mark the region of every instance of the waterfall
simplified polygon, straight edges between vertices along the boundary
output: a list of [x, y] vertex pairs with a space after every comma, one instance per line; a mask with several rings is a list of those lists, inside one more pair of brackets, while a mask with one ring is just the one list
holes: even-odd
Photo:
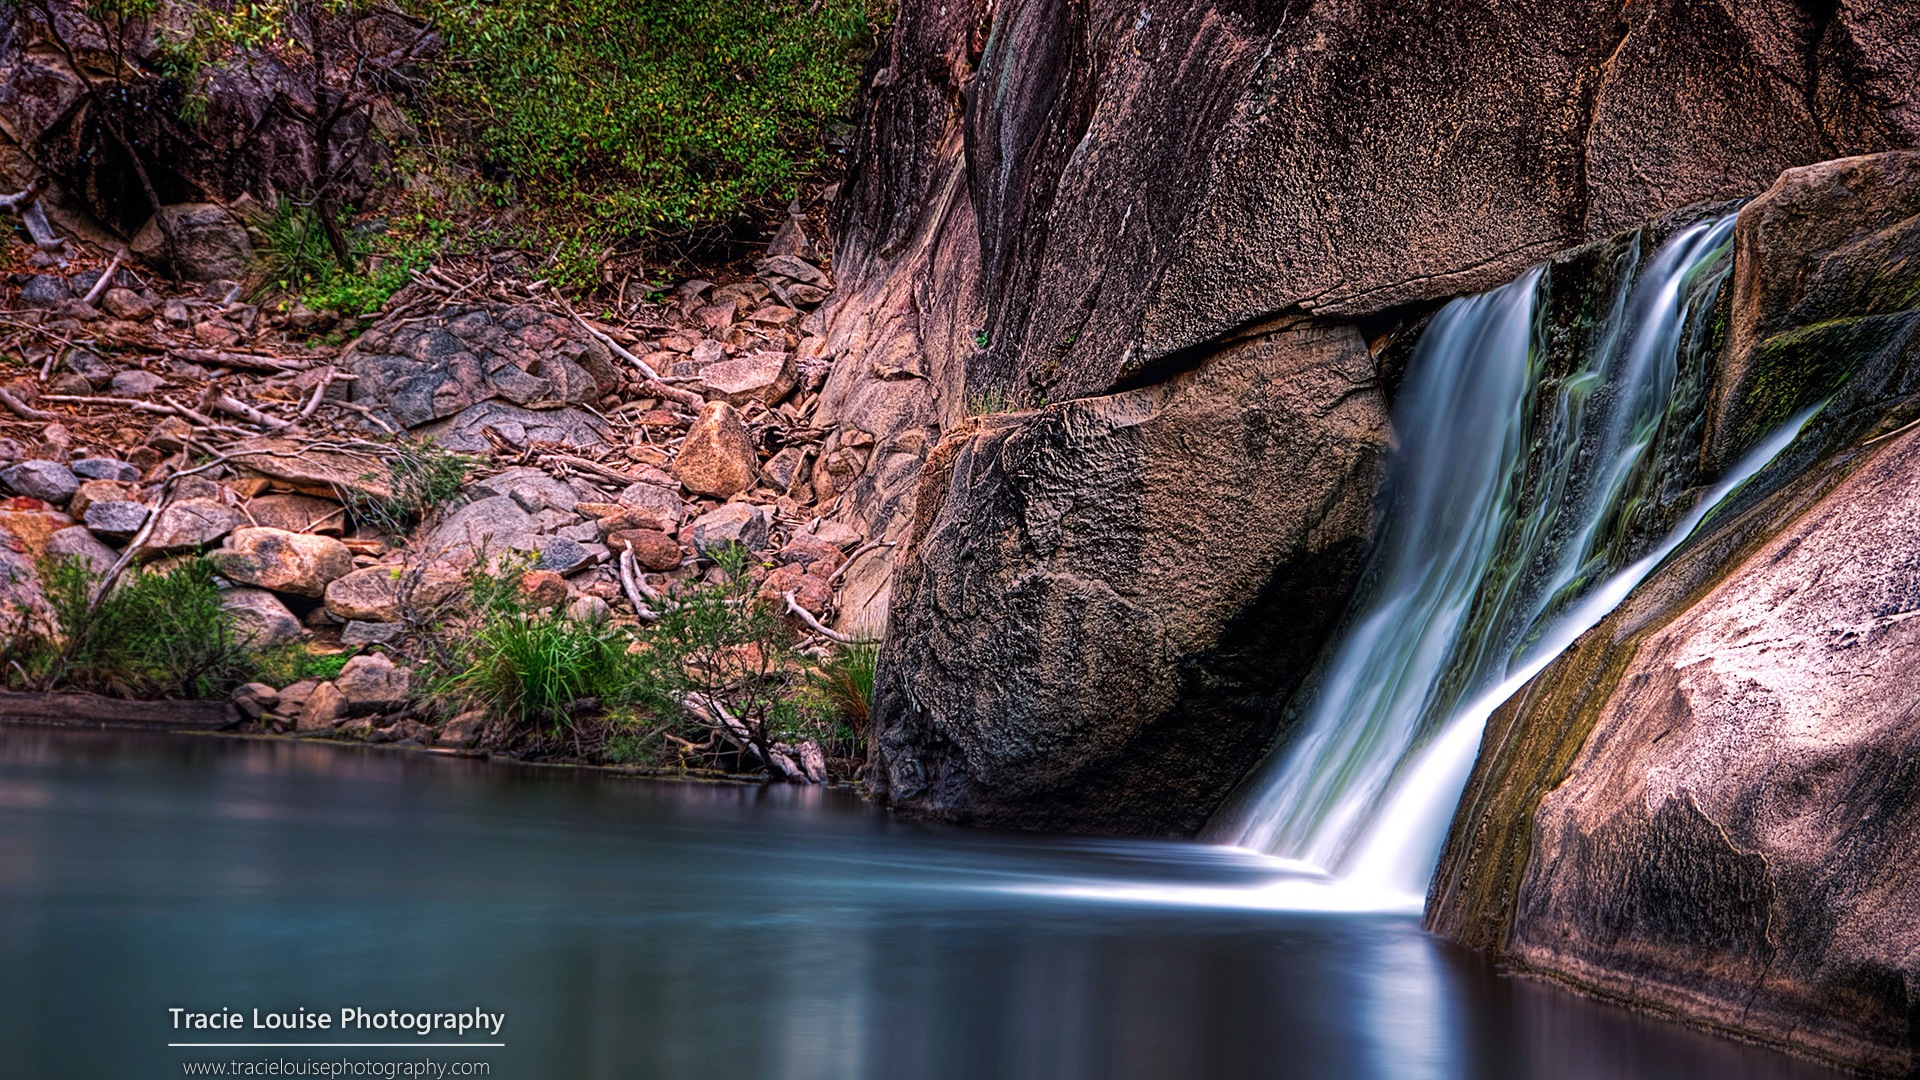
[[1730, 216], [1683, 228], [1644, 260], [1637, 239], [1619, 256], [1615, 288], [1591, 319], [1592, 329], [1558, 357], [1545, 314], [1550, 270], [1536, 269], [1489, 293], [1452, 302], [1433, 318], [1415, 347], [1392, 417], [1398, 444], [1389, 464], [1382, 523], [1354, 608], [1305, 689], [1295, 734], [1209, 826], [1209, 838], [1307, 863], [1335, 876], [1405, 894], [1422, 894], [1472, 762], [1487, 715], [1582, 632], [1603, 617], [1726, 496], [1791, 439], [1796, 423], [1699, 497], [1692, 472], [1707, 369], [1705, 322], [1730, 268]]

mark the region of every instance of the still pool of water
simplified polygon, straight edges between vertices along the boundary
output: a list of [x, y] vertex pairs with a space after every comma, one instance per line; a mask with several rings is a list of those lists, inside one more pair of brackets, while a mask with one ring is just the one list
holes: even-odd
[[[280, 742], [0, 729], [0, 1076], [28, 1078], [159, 1078], [200, 1062], [482, 1062], [508, 1080], [677, 1077], [716, 1078], [1552, 1077], [1806, 1078], [1836, 1075], [1775, 1053], [1709, 1037], [1506, 976], [1422, 933], [1412, 915], [1301, 913], [1091, 900], [1076, 895], [1109, 885], [1121, 895], [1262, 884], [1278, 873], [1271, 862], [1208, 846], [959, 830], [898, 821], [841, 792], [652, 782], [392, 751]], [[422, 1041], [389, 1032], [180, 1032], [167, 1010], [349, 1008], [507, 1013], [499, 1048], [181, 1049], [179, 1041]]]

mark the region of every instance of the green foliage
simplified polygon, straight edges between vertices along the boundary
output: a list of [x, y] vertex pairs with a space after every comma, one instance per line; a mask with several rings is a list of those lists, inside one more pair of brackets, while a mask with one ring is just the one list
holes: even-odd
[[478, 463], [475, 458], [450, 451], [429, 440], [403, 436], [392, 441], [392, 452], [386, 462], [386, 484], [391, 494], [383, 498], [359, 498], [353, 508], [363, 518], [390, 532], [402, 533], [454, 499], [461, 491], [466, 480]]
[[521, 725], [546, 724], [554, 731], [573, 725], [577, 708], [589, 699], [602, 702], [602, 694], [622, 695], [633, 683], [627, 636], [605, 624], [573, 620], [554, 613], [521, 611], [508, 613], [494, 612], [481, 621], [465, 645], [463, 666], [448, 683], [449, 689], [474, 706]]
[[258, 651], [253, 658], [253, 678], [279, 688], [303, 680], [327, 681], [337, 677], [353, 653], [346, 651], [330, 653], [317, 651], [303, 643]]
[[600, 251], [611, 244], [686, 233], [792, 197], [798, 181], [825, 164], [824, 133], [846, 111], [887, 9], [882, 0], [661, 0], [643, 4], [598, 0], [415, 0], [409, 8], [448, 31], [451, 58], [439, 92], [451, 112], [479, 134], [495, 170], [511, 175], [510, 184], [550, 240], [562, 242], [558, 271], [568, 279], [590, 277]]
[[857, 642], [840, 648], [812, 674], [810, 681], [836, 719], [845, 724], [858, 737], [864, 739], [867, 731], [873, 694], [879, 649], [878, 642]]
[[443, 246], [451, 226], [443, 221], [415, 214], [382, 230], [355, 228], [344, 212], [337, 225], [348, 241], [352, 270], [341, 267], [315, 210], [282, 198], [272, 211], [254, 223], [262, 242], [257, 250], [264, 274], [263, 291], [295, 295], [310, 308], [350, 315], [368, 314], [381, 308], [392, 295], [411, 281], [414, 273], [428, 266]]
[[101, 579], [83, 559], [69, 557], [41, 561], [37, 568], [50, 614], [50, 625], [22, 617], [7, 645], [11, 671], [36, 687], [66, 686], [125, 695], [183, 698], [216, 697], [245, 678], [250, 666], [247, 650], [236, 641], [231, 616], [223, 606], [210, 564], [202, 558], [187, 559], [164, 571], [134, 572], [93, 603]]

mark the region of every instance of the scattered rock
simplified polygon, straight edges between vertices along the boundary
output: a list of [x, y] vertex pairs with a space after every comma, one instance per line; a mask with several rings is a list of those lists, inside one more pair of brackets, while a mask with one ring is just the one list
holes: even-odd
[[478, 497], [508, 496], [529, 513], [551, 510], [572, 514], [578, 501], [576, 494], [565, 482], [536, 468], [514, 468], [474, 483], [471, 490]]
[[664, 532], [651, 529], [625, 529], [608, 534], [606, 541], [609, 548], [617, 553], [631, 546], [637, 563], [643, 569], [655, 571], [667, 571], [675, 569], [681, 564], [682, 550], [678, 542]]
[[824, 287], [828, 280], [825, 272], [812, 264], [792, 255], [774, 254], [755, 263], [756, 275], [763, 279], [773, 279], [783, 283], [790, 282]]
[[82, 480], [66, 503], [69, 514], [82, 520], [90, 506], [98, 502], [125, 501], [137, 501], [138, 490], [130, 484], [114, 480]]
[[79, 481], [75, 474], [63, 465], [51, 461], [29, 460], [9, 467], [0, 472], [0, 480], [15, 493], [58, 505], [66, 503], [78, 489]]
[[609, 618], [611, 609], [605, 600], [589, 594], [583, 594], [570, 601], [565, 610], [566, 617], [576, 622], [602, 622]]
[[780, 450], [767, 462], [763, 470], [763, 480], [776, 490], [784, 492], [792, 488], [795, 481], [800, 479], [809, 452], [807, 448], [789, 446]]
[[703, 553], [709, 554], [730, 544], [742, 546], [749, 550], [760, 550], [766, 546], [770, 525], [769, 516], [764, 508], [744, 503], [730, 503], [695, 519], [690, 526], [694, 546]]
[[257, 720], [267, 713], [273, 711], [274, 706], [278, 703], [280, 696], [276, 689], [264, 683], [251, 682], [238, 687], [233, 690], [230, 697], [236, 707], [249, 718]]
[[263, 438], [245, 439], [230, 448], [230, 464], [273, 481], [275, 485], [303, 494], [329, 499], [347, 493], [378, 499], [391, 498], [392, 492], [387, 482], [384, 462], [377, 455], [318, 449], [293, 439]]
[[864, 536], [856, 529], [839, 521], [825, 520], [815, 525], [810, 534], [822, 541], [844, 550], [850, 550], [864, 542]]
[[811, 739], [804, 741], [794, 748], [794, 755], [807, 780], [812, 783], [821, 784], [826, 783], [828, 778], [823, 752], [816, 741]]
[[118, 368], [92, 352], [82, 349], [72, 349], [62, 358], [65, 369], [83, 377], [91, 387], [96, 389], [108, 386], [118, 372]]
[[724, 402], [711, 402], [702, 411], [689, 430], [674, 463], [673, 474], [688, 491], [715, 498], [727, 498], [751, 488], [758, 476], [758, 458], [752, 441], [732, 406]]
[[101, 301], [102, 307], [117, 318], [132, 320], [143, 320], [152, 316], [156, 306], [139, 293], [131, 289], [120, 287], [108, 288]]
[[140, 398], [148, 396], [167, 386], [166, 380], [154, 373], [139, 369], [119, 371], [113, 377], [108, 386], [109, 392], [117, 396]]
[[[189, 498], [173, 502], [162, 509], [143, 545], [143, 550], [161, 554], [196, 550], [220, 540], [234, 530], [248, 525], [244, 516], [238, 509], [211, 498]], [[108, 507], [122, 507], [121, 503], [97, 504], [89, 509], [101, 511]]]
[[126, 483], [137, 483], [141, 478], [139, 470], [129, 463], [110, 458], [86, 458], [71, 463], [69, 467], [76, 477], [86, 480], [111, 480]]
[[574, 573], [596, 562], [596, 552], [589, 546], [561, 536], [543, 536], [536, 539], [533, 546], [539, 553], [538, 566], [540, 570], [564, 575]]
[[347, 715], [362, 715], [393, 710], [405, 704], [411, 684], [410, 675], [406, 669], [395, 666], [389, 658], [382, 654], [359, 655], [348, 661], [333, 683], [342, 697]]
[[[253, 268], [254, 253], [244, 227], [228, 210], [212, 203], [187, 203], [164, 207], [139, 230], [130, 246], [132, 251], [153, 266], [166, 270], [171, 262], [186, 279], [198, 281], [246, 278]], [[164, 251], [164, 238], [158, 218], [163, 214], [171, 228], [174, 244], [171, 261]]]
[[536, 442], [578, 448], [598, 446], [606, 442], [607, 430], [599, 418], [579, 408], [531, 410], [499, 401], [487, 401], [470, 407], [447, 419], [434, 422], [415, 429], [418, 435], [433, 440], [448, 449], [465, 453], [480, 453], [491, 449], [486, 433], [490, 431], [515, 447], [526, 447]]
[[405, 624], [397, 622], [369, 622], [356, 620], [347, 622], [341, 633], [340, 640], [343, 646], [362, 646], [376, 644], [390, 644], [404, 635]]
[[618, 527], [644, 527], [670, 531], [677, 530], [685, 516], [685, 504], [676, 489], [645, 482], [640, 482], [628, 486], [616, 496], [617, 503], [627, 513], [621, 518], [626, 523]]
[[[330, 729], [346, 714], [347, 704], [345, 697], [334, 682], [322, 682], [312, 688], [299, 711], [296, 730], [302, 732], [322, 731]], [[283, 700], [290, 695], [283, 691]]]
[[236, 639], [243, 644], [258, 648], [266, 648], [291, 644], [304, 638], [306, 632], [298, 618], [273, 593], [257, 588], [227, 589], [222, 596], [222, 603], [233, 619]]
[[353, 571], [352, 555], [337, 539], [267, 527], [245, 527], [234, 530], [224, 547], [209, 557], [215, 569], [230, 580], [283, 593], [311, 597], [323, 597], [328, 584]]
[[146, 522], [151, 512], [145, 504], [129, 500], [92, 502], [87, 506], [83, 519], [86, 527], [94, 533], [112, 540], [124, 542], [131, 539]]
[[532, 609], [549, 610], [567, 602], [569, 591], [566, 581], [557, 572], [542, 569], [528, 572], [522, 578], [519, 585], [522, 598]]
[[477, 740], [487, 724], [487, 717], [484, 711], [474, 710], [459, 714], [441, 726], [434, 739], [434, 745], [445, 747], [463, 748], [471, 745]]
[[819, 538], [815, 535], [802, 533], [795, 536], [778, 553], [783, 561], [798, 565], [804, 570], [823, 578], [828, 577], [845, 562], [845, 557], [840, 548]]
[[430, 612], [458, 595], [464, 584], [460, 577], [444, 570], [380, 565], [355, 570], [329, 584], [325, 591], [326, 610], [337, 619], [348, 622], [395, 623], [403, 621], [407, 608], [422, 613]]
[[776, 568], [767, 575], [759, 591], [759, 599], [779, 610], [784, 610], [784, 595], [792, 591], [797, 605], [816, 617], [823, 617], [831, 605], [834, 594], [833, 587], [824, 580], [795, 565], [785, 565]]
[[512, 549], [530, 549], [537, 530], [532, 516], [509, 496], [493, 496], [470, 503], [451, 514], [432, 534], [429, 541], [429, 550], [497, 553]]
[[118, 556], [85, 527], [71, 526], [54, 532], [48, 539], [44, 551], [49, 558], [56, 558], [77, 556], [85, 560], [96, 573], [103, 575], [109, 571], [117, 561]]
[[64, 279], [56, 276], [41, 274], [32, 276], [22, 288], [18, 298], [19, 305], [23, 308], [45, 308], [59, 305], [72, 298], [71, 290]]
[[783, 353], [764, 350], [757, 350], [741, 357], [712, 364], [700, 370], [700, 391], [708, 398], [724, 401], [737, 407], [756, 400], [770, 406], [778, 403], [790, 393], [797, 382], [791, 358]]
[[345, 508], [337, 502], [300, 494], [283, 493], [256, 496], [247, 503], [246, 511], [256, 525], [299, 533], [310, 533], [338, 537], [344, 535], [346, 518]]

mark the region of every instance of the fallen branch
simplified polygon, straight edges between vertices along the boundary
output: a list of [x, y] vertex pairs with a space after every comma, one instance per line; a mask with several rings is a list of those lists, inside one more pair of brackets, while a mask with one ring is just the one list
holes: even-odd
[[635, 477], [589, 459], [557, 452], [545, 452], [541, 456], [547, 459], [564, 463], [625, 484], [631, 484], [637, 481]]
[[832, 584], [839, 580], [858, 558], [870, 551], [883, 547], [893, 547], [897, 542], [880, 540], [869, 540], [858, 547], [828, 576], [827, 583]]
[[622, 346], [609, 335], [593, 326], [581, 317], [557, 290], [550, 290], [552, 294], [573, 320], [616, 355], [641, 371], [648, 390], [654, 394], [698, 409], [706, 407], [706, 400], [697, 394], [668, 385], [659, 373], [643, 360]]
[[292, 422], [267, 414], [256, 408], [238, 400], [229, 394], [222, 393], [214, 398], [214, 406], [228, 414], [240, 417], [267, 428], [278, 430], [292, 427]]
[[635, 608], [637, 617], [644, 622], [656, 622], [660, 616], [642, 599], [643, 588], [636, 579], [642, 577], [635, 568], [635, 560], [630, 542], [619, 555], [618, 564], [622, 586], [629, 600]]
[[82, 300], [83, 305], [91, 308], [97, 306], [100, 300], [112, 286], [116, 274], [125, 261], [127, 252], [123, 249], [118, 249], [115, 253], [108, 265]]
[[833, 630], [820, 623], [812, 614], [797, 604], [795, 597], [797, 590], [789, 590], [784, 595], [786, 610], [795, 615], [811, 630], [841, 644], [857, 644], [856, 639]]
[[275, 373], [306, 371], [312, 365], [260, 354], [206, 349], [177, 349], [171, 351], [170, 355], [189, 362], [205, 366], [226, 367]]
[[55, 414], [28, 406], [10, 392], [0, 388], [0, 404], [24, 419], [36, 421], [51, 421], [57, 419]]
[[326, 394], [328, 389], [338, 373], [336, 368], [328, 367], [323, 370], [311, 398], [302, 409], [299, 415], [302, 419], [310, 417], [315, 413]]

